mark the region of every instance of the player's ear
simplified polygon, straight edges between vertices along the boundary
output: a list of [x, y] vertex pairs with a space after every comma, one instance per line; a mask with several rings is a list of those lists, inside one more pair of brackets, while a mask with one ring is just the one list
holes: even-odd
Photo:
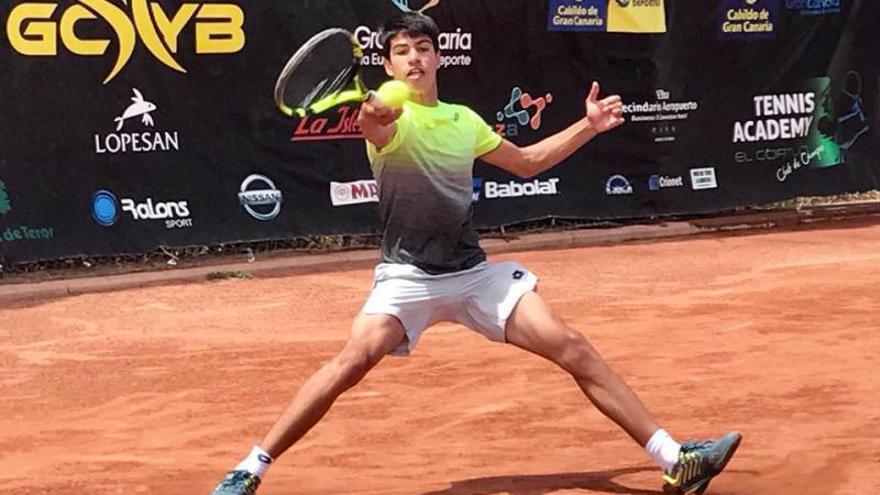
[[385, 56], [383, 59], [383, 64], [385, 71], [388, 76], [393, 78], [394, 76], [391, 63], [389, 59]]

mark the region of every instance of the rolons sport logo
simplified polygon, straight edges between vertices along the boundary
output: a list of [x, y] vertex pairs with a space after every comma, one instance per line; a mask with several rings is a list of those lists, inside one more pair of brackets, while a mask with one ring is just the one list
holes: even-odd
[[265, 221], [269, 221], [275, 219], [280, 213], [283, 201], [283, 194], [281, 190], [277, 189], [273, 181], [264, 175], [253, 174], [245, 178], [241, 184], [238, 196], [239, 203], [250, 216], [258, 220]]
[[100, 225], [107, 227], [114, 225], [118, 219], [119, 215], [119, 204], [117, 198], [112, 192], [105, 190], [100, 190], [93, 195], [92, 202], [92, 218]]
[[228, 3], [183, 3], [170, 16], [159, 1], [135, 0], [118, 0], [78, 0], [62, 7], [59, 3], [22, 3], [11, 10], [5, 28], [14, 51], [27, 56], [58, 56], [59, 44], [73, 54], [84, 56], [105, 56], [112, 40], [101, 38], [81, 38], [84, 32], [104, 31], [91, 27], [101, 20], [115, 36], [115, 44], [118, 48], [115, 64], [102, 83], [107, 84], [125, 67], [132, 55], [139, 39], [153, 56], [168, 67], [182, 73], [188, 72], [175, 58], [181, 33], [190, 24], [194, 23], [194, 48], [196, 54], [227, 54], [239, 52], [245, 45], [244, 12], [240, 6]]
[[92, 217], [100, 226], [109, 227], [115, 225], [119, 219], [121, 206], [121, 211], [128, 212], [135, 221], [164, 220], [166, 229], [183, 228], [188, 228], [193, 226], [187, 201], [155, 202], [151, 197], [142, 202], [137, 202], [129, 197], [118, 200], [116, 195], [108, 190], [99, 190], [92, 196]]

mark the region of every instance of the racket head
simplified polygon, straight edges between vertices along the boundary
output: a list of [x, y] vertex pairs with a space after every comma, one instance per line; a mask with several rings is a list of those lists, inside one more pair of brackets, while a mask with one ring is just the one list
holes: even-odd
[[339, 28], [331, 28], [316, 34], [300, 47], [283, 68], [276, 82], [274, 94], [276, 105], [286, 115], [303, 117], [307, 115], [320, 113], [340, 104], [363, 101], [369, 95], [358, 74], [363, 53], [362, 48], [350, 32]]

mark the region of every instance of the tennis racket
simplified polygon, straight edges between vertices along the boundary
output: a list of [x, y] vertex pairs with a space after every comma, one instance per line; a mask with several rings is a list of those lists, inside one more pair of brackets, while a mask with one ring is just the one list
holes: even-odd
[[351, 33], [343, 29], [331, 28], [316, 34], [297, 50], [284, 67], [277, 80], [274, 93], [276, 105], [286, 115], [304, 117], [311, 114], [318, 114], [341, 104], [363, 102], [371, 99], [374, 93], [366, 88], [359, 74], [361, 60], [363, 53], [362, 48]]

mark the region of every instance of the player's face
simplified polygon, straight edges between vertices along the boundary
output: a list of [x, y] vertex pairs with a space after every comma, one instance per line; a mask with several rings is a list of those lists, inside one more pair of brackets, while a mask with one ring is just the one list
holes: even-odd
[[439, 53], [435, 50], [430, 38], [426, 36], [419, 36], [413, 37], [406, 34], [398, 34], [389, 40], [390, 45], [390, 59], [386, 59], [384, 63], [387, 74], [395, 79], [407, 82], [416, 92], [427, 93], [435, 86], [436, 74], [440, 61]]

